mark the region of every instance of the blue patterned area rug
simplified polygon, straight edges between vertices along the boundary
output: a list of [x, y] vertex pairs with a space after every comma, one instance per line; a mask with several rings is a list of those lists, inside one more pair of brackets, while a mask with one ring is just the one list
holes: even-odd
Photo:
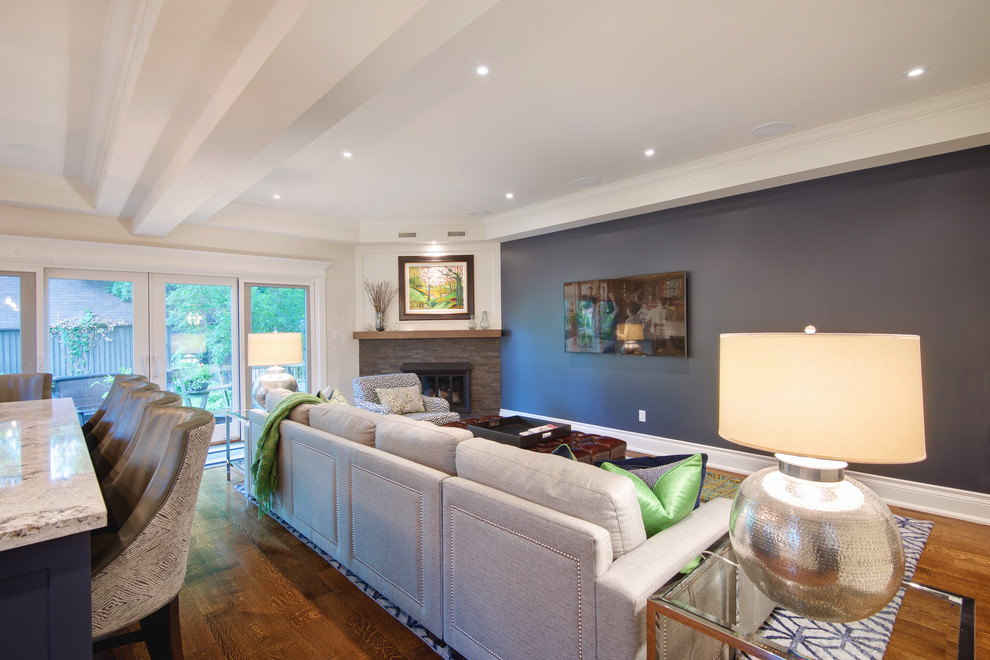
[[[769, 640], [781, 645], [797, 656], [815, 658], [819, 660], [866, 660], [883, 658], [905, 590], [902, 586], [892, 601], [882, 610], [870, 618], [849, 623], [820, 623], [800, 616], [778, 607], [773, 612], [759, 634]], [[917, 520], [895, 515], [904, 544], [906, 565], [905, 579], [911, 579], [933, 526], [932, 522]], [[747, 654], [740, 654], [745, 658], [754, 658]]]
[[[426, 628], [416, 620], [405, 613], [388, 599], [366, 583], [359, 577], [306, 538], [292, 526], [275, 514], [270, 512], [270, 516], [306, 545], [326, 560], [332, 567], [350, 580], [354, 585], [371, 598], [381, 607], [421, 639], [429, 647], [442, 658], [448, 660], [459, 656], [442, 641], [437, 639], [428, 632]], [[257, 504], [255, 498], [247, 493], [243, 484], [237, 484], [233, 487], [251, 502]]]

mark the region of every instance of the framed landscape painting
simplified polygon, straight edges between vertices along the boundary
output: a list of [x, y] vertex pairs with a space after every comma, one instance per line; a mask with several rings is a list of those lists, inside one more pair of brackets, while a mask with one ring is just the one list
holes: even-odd
[[402, 256], [398, 258], [399, 274], [400, 320], [442, 320], [469, 319], [474, 312], [474, 272], [473, 255], [454, 256]]
[[674, 357], [687, 357], [687, 322], [686, 271], [564, 283], [565, 352]]

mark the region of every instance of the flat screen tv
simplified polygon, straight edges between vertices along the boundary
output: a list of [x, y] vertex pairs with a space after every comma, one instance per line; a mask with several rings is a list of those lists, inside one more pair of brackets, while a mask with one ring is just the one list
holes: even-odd
[[566, 352], [671, 357], [687, 357], [687, 342], [686, 271], [664, 273], [564, 283], [565, 347]]

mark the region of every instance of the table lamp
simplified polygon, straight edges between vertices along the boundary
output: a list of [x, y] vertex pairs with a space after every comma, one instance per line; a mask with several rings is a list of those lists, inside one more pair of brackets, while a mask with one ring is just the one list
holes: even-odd
[[816, 334], [810, 326], [806, 333], [724, 334], [720, 336], [719, 436], [737, 444], [775, 453], [779, 465], [758, 471], [741, 482], [730, 515], [730, 538], [740, 566], [761, 591], [788, 610], [817, 621], [849, 622], [871, 616], [890, 603], [904, 577], [903, 543], [890, 510], [874, 492], [843, 474], [848, 463], [909, 463], [926, 458], [919, 336], [868, 334]]
[[268, 366], [265, 372], [257, 378], [252, 394], [253, 398], [261, 407], [265, 409], [265, 397], [270, 390], [281, 388], [296, 392], [297, 384], [293, 376], [285, 371], [281, 365], [302, 363], [302, 333], [276, 333], [249, 333], [247, 347], [248, 357], [248, 366]]

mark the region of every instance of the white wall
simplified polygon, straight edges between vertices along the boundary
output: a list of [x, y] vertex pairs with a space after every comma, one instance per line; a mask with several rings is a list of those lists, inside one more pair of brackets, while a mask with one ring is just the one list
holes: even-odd
[[325, 303], [325, 325], [326, 331], [324, 339], [326, 367], [326, 376], [324, 381], [318, 384], [321, 388], [332, 385], [341, 389], [349, 400], [353, 401], [351, 387], [352, 379], [359, 375], [358, 362], [358, 341], [352, 338], [352, 331], [355, 325], [357, 302], [355, 296], [355, 249], [353, 245], [345, 244], [338, 244], [337, 249], [326, 257], [334, 263], [326, 269]]
[[[363, 288], [364, 278], [374, 281], [389, 280], [398, 283], [398, 256], [473, 255], [475, 276], [474, 288], [476, 321], [480, 323], [482, 312], [487, 311], [492, 328], [501, 328], [501, 294], [500, 245], [496, 243], [462, 243], [451, 245], [359, 245], [355, 247], [354, 280], [355, 317], [352, 330], [363, 331], [366, 324], [374, 325], [374, 311]], [[386, 312], [386, 324], [397, 322], [400, 330], [451, 329], [466, 329], [468, 324], [466, 320], [399, 321], [399, 301], [395, 299]]]

